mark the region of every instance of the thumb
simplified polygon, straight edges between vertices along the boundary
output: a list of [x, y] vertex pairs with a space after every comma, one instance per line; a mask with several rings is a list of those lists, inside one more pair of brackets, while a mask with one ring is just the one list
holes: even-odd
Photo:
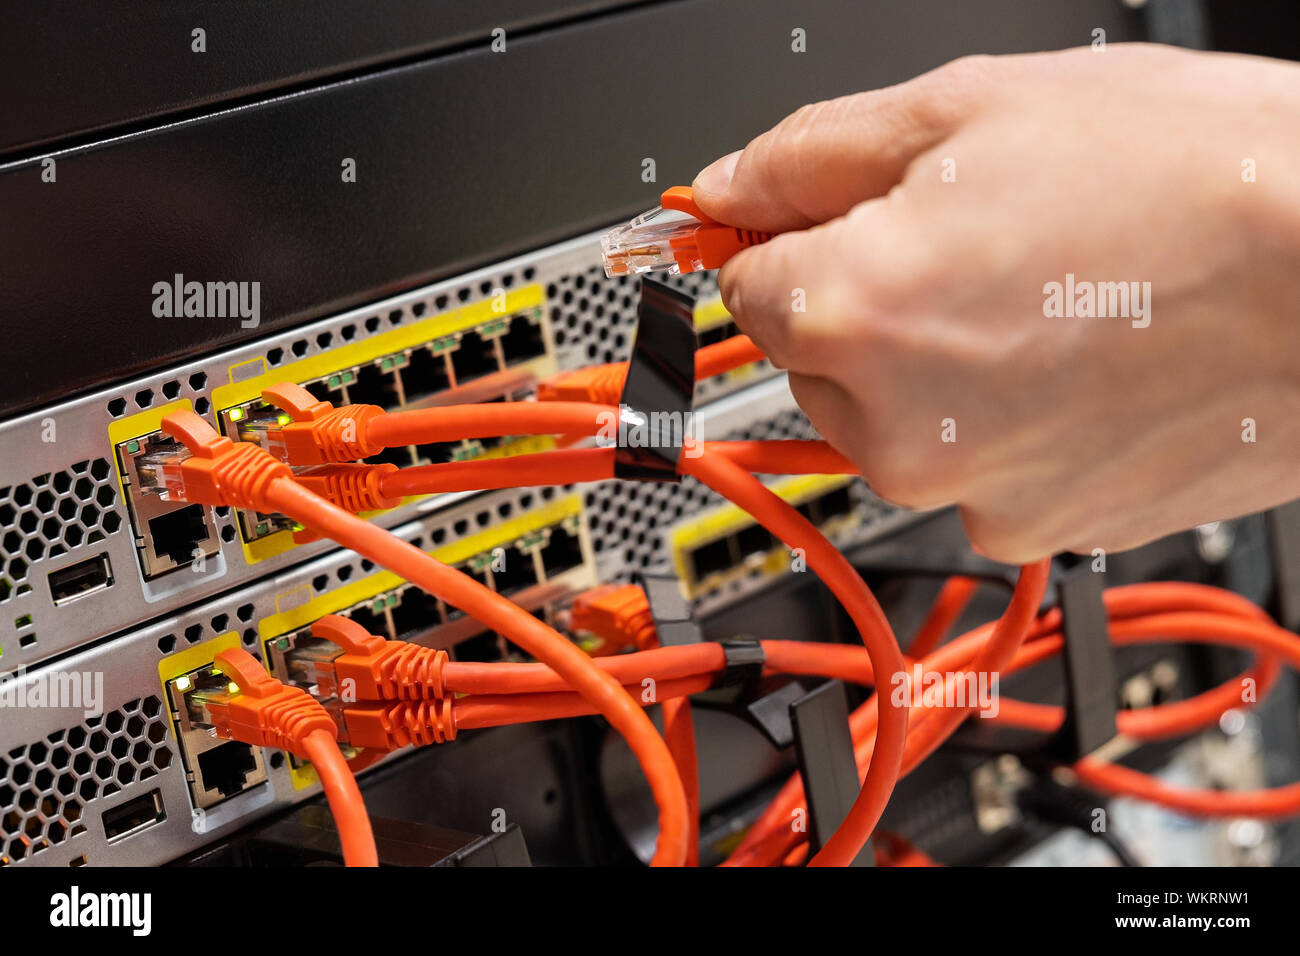
[[912, 160], [948, 137], [975, 111], [1003, 61], [992, 57], [967, 57], [896, 86], [806, 105], [751, 142], [745, 149], [724, 157], [704, 169], [693, 182], [693, 195], [702, 212], [720, 222], [742, 228], [774, 232], [802, 229], [836, 218], [863, 201], [882, 196], [899, 183]]

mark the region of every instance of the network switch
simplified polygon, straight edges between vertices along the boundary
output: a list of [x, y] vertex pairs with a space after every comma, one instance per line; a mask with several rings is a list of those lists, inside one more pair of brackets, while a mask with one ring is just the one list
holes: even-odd
[[[162, 417], [177, 409], [193, 409], [232, 437], [247, 438], [268, 414], [260, 389], [285, 380], [304, 385], [323, 400], [376, 403], [388, 409], [528, 398], [539, 381], [558, 371], [627, 357], [636, 311], [630, 283], [602, 277], [595, 237], [585, 237], [232, 349], [0, 423], [0, 441], [11, 451], [0, 464], [0, 667], [30, 666], [89, 641], [182, 608], [329, 550], [329, 542], [298, 543], [293, 524], [282, 516], [169, 502], [148, 491], [151, 468], [176, 444], [162, 432]], [[395, 448], [376, 459], [406, 465], [530, 453], [552, 447], [549, 438], [505, 439]], [[703, 409], [736, 389], [780, 376], [762, 362], [700, 387]], [[678, 280], [701, 299], [696, 325], [716, 336], [727, 320], [706, 275]], [[391, 527], [465, 497], [450, 493], [433, 499], [408, 498], [389, 512], [368, 517]], [[751, 420], [794, 407], [788, 393], [764, 401]]]

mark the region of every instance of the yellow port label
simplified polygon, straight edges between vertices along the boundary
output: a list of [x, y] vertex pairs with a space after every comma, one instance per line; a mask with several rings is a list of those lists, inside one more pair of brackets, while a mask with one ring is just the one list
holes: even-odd
[[721, 298], [714, 298], [698, 304], [695, 308], [693, 320], [696, 331], [702, 331], [730, 321], [732, 317], [724, 305]]
[[[740, 507], [729, 503], [719, 505], [681, 523], [671, 530], [669, 537], [675, 571], [683, 581], [692, 581], [693, 577], [685, 556], [703, 545], [732, 534], [756, 523], [755, 519]], [[831, 475], [800, 475], [783, 477], [768, 485], [769, 489], [788, 503], [796, 505], [847, 484], [853, 480], [851, 476]], [[764, 564], [764, 570], [775, 570], [770, 557]], [[776, 564], [784, 564], [781, 556], [776, 554]]]
[[[212, 389], [212, 403], [218, 414], [233, 406], [260, 398], [263, 389], [284, 381], [302, 383], [328, 377], [332, 373], [469, 329], [487, 322], [544, 305], [545, 293], [540, 285], [533, 284], [506, 292], [504, 310], [494, 310], [492, 298], [446, 312], [302, 359], [272, 370], [266, 370], [264, 361], [260, 358], [229, 367], [229, 383]], [[262, 365], [262, 371], [249, 370], [249, 364]]]
[[158, 664], [159, 675], [168, 707], [170, 707], [170, 696], [167, 692], [167, 683], [175, 678], [213, 663], [217, 654], [227, 649], [240, 646], [240, 637], [237, 632], [231, 631], [182, 651], [164, 658]]
[[[303, 627], [325, 615], [357, 605], [383, 592], [392, 590], [407, 582], [390, 571], [379, 571], [368, 576], [346, 584], [293, 608], [262, 618], [258, 624], [259, 635], [264, 642]], [[559, 523], [565, 519], [582, 513], [582, 500], [580, 495], [570, 495], [538, 507], [495, 526], [429, 552], [434, 557], [446, 564], [453, 565], [498, 546], [509, 543], [530, 533]]]
[[[291, 530], [286, 529], [243, 543], [245, 558], [250, 564], [259, 562], [286, 552], [297, 546]], [[556, 446], [553, 436], [526, 436], [514, 441], [506, 442], [490, 451], [474, 456], [474, 460], [498, 459], [516, 455], [537, 453], [550, 450]], [[403, 498], [403, 505], [430, 497], [417, 495]], [[367, 520], [384, 512], [372, 511], [359, 515]]]

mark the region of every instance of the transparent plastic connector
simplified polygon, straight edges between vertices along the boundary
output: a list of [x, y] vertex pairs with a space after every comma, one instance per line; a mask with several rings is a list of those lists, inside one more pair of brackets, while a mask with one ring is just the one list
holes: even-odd
[[176, 496], [180, 465], [191, 457], [192, 453], [184, 446], [177, 443], [166, 443], [162, 448], [156, 447], [137, 457], [134, 462], [142, 493], [158, 495], [164, 499], [177, 500]]
[[251, 442], [267, 448], [270, 444], [269, 433], [278, 431], [293, 420], [289, 414], [271, 406], [263, 406], [257, 409], [234, 408], [229, 411], [228, 416], [237, 429], [238, 440]]
[[[674, 274], [699, 270], [703, 267], [695, 247], [695, 232], [702, 224], [698, 219], [681, 212], [656, 207], [605, 234], [601, 241], [605, 272], [608, 277], [659, 272]], [[683, 270], [683, 260], [691, 267]]]

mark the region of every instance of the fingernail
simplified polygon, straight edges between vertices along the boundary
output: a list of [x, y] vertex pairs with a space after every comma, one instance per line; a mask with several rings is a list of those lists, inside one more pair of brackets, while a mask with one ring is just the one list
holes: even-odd
[[724, 193], [728, 189], [742, 151], [738, 150], [715, 161], [700, 172], [695, 179], [692, 186], [693, 191], [717, 195]]
[[729, 263], [724, 265], [717, 275], [717, 282], [721, 299], [724, 306], [731, 315], [743, 314], [739, 285], [732, 280], [736, 270], [729, 268]]

